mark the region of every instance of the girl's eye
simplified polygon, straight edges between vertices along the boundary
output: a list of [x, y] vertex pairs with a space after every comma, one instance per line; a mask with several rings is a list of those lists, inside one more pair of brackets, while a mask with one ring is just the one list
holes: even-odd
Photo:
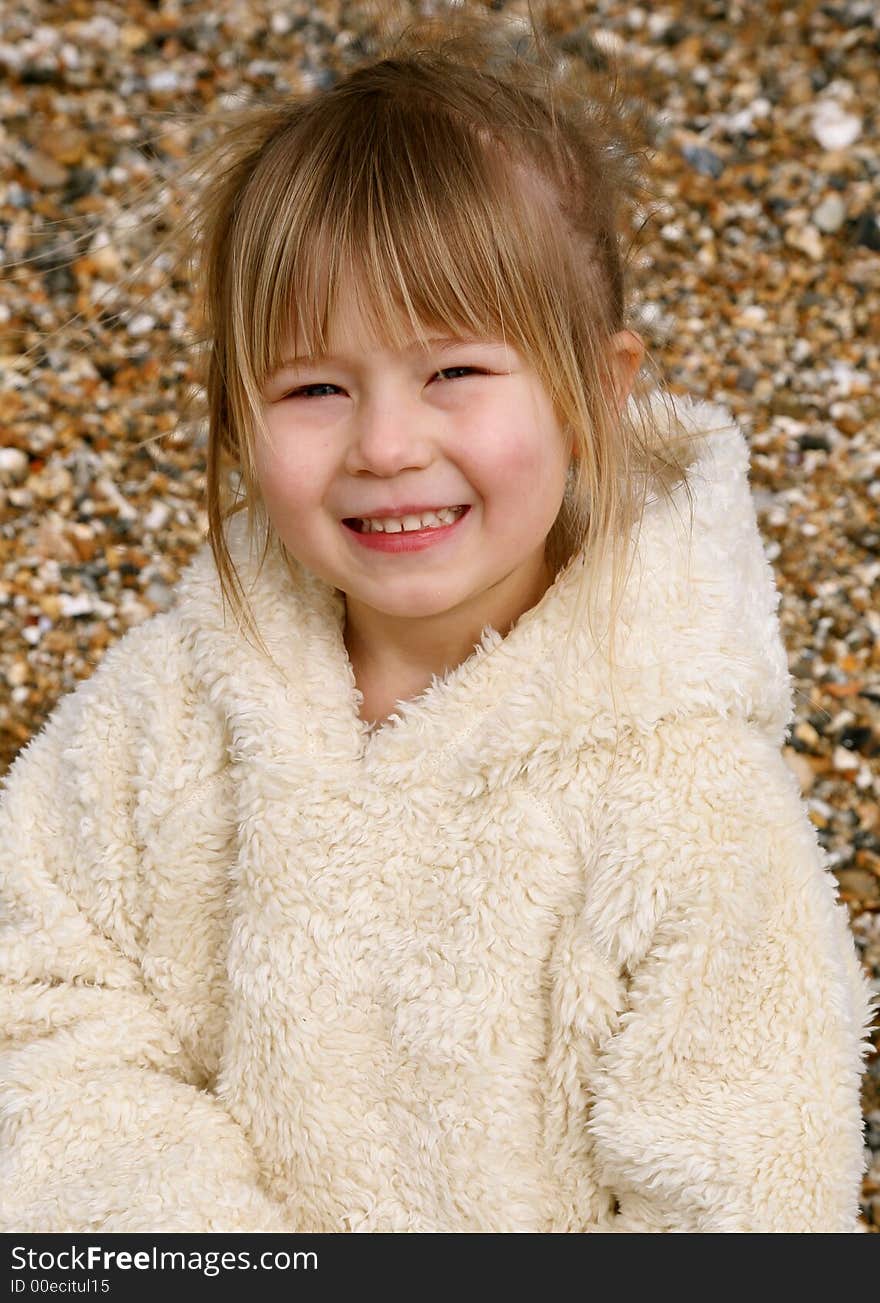
[[[336, 389], [340, 387], [327, 383], [317, 383], [296, 389], [285, 395], [283, 398], [310, 397], [313, 390], [324, 389]], [[443, 369], [434, 374], [444, 378], [453, 372], [483, 374], [475, 368], [464, 366], [457, 366]]]
[[448, 375], [451, 372], [469, 372], [475, 374], [482, 374], [476, 368], [464, 366], [454, 367], [446, 368], [436, 373], [437, 375], [442, 376]]
[[283, 396], [287, 398], [292, 398], [309, 395], [311, 390], [320, 389], [335, 389], [339, 387], [326, 383], [318, 383], [301, 387]]

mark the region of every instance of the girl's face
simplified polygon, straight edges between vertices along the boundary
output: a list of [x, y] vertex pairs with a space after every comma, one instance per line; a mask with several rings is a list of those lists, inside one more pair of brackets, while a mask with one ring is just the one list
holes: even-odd
[[[370, 619], [459, 616], [464, 627], [473, 626], [491, 593], [532, 591], [545, 568], [544, 543], [562, 503], [571, 448], [561, 436], [548, 396], [521, 354], [499, 341], [435, 343], [425, 352], [416, 344], [400, 353], [379, 351], [365, 335], [354, 304], [336, 320], [327, 358], [288, 364], [268, 379], [264, 391], [264, 412], [275, 449], [258, 440], [255, 465], [267, 513], [288, 551], [311, 571], [346, 594], [351, 607], [369, 608]], [[352, 519], [402, 517], [417, 509], [464, 507], [468, 510], [451, 528], [413, 533], [360, 533], [351, 524]], [[368, 546], [363, 539], [385, 540], [385, 547]]]

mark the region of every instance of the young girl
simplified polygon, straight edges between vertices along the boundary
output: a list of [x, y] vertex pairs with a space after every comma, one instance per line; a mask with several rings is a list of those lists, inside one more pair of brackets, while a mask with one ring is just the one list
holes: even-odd
[[821, 847], [780, 749], [794, 712], [775, 587], [750, 500], [748, 444], [728, 412], [714, 402], [674, 402], [639, 379], [645, 346], [626, 326], [621, 238], [632, 179], [623, 107], [585, 95], [573, 69], [557, 76], [542, 52], [505, 56], [506, 28], [498, 17], [423, 26], [328, 88], [241, 113], [214, 147], [196, 210], [207, 340], [209, 540], [181, 578], [174, 607], [129, 631], [15, 760], [0, 811], [3, 894], [2, 1230], [20, 1232], [764, 1232], [855, 1232], [863, 1157], [859, 1088], [872, 1002]]

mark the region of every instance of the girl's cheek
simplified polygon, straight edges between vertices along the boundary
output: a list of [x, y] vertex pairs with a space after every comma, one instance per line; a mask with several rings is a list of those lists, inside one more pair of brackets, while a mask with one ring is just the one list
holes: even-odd
[[491, 470], [491, 477], [495, 484], [520, 489], [523, 481], [543, 473], [546, 461], [546, 450], [540, 440], [520, 430], [512, 422], [507, 430], [495, 439], [486, 459], [487, 469]]
[[271, 446], [265, 442], [258, 444], [255, 453], [256, 466], [260, 474], [276, 483], [292, 486], [298, 481], [306, 483], [320, 473], [324, 460], [321, 448], [303, 438], [301, 432], [294, 433], [289, 429], [274, 427], [270, 423]]

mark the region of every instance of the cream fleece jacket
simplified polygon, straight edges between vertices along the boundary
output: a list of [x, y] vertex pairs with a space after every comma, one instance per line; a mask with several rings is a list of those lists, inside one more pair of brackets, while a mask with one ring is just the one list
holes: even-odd
[[273, 550], [259, 576], [238, 515], [229, 542], [273, 659], [270, 664], [225, 620], [217, 575], [206, 544], [180, 579], [173, 608], [128, 631], [13, 762], [0, 806], [2, 1049], [0, 1064], [0, 1230], [20, 1232], [478, 1232], [854, 1232], [864, 1157], [859, 1090], [873, 1002], [825, 856], [780, 746], [795, 714], [773, 572], [763, 552], [748, 480], [748, 443], [723, 406], [678, 400], [681, 418], [706, 432], [695, 466], [693, 544], [685, 496], [649, 503], [621, 617], [617, 681], [585, 628], [564, 662], [559, 652], [583, 562], [577, 557], [504, 637], [488, 625], [472, 655], [370, 735], [343, 642], [344, 596]]

